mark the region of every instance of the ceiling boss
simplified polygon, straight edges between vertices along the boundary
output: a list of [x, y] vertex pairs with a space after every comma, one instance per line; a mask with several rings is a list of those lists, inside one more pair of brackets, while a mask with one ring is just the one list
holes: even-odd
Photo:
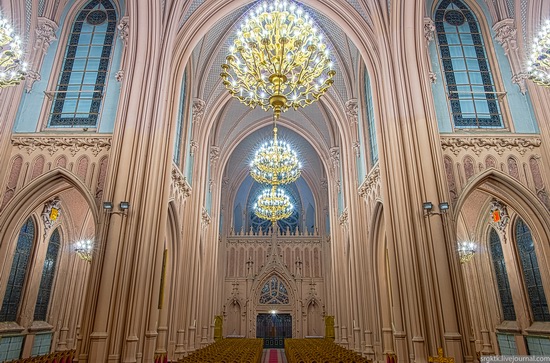
[[231, 95], [252, 108], [259, 106], [266, 111], [273, 109], [275, 119], [279, 118], [281, 113], [291, 108], [297, 109], [306, 106], [319, 99], [333, 83], [335, 73], [327, 45], [323, 41], [323, 36], [309, 15], [301, 8], [292, 2], [276, 0], [270, 3], [264, 2], [254, 7], [246, 17], [236, 34], [225, 63], [221, 65], [223, 83]]

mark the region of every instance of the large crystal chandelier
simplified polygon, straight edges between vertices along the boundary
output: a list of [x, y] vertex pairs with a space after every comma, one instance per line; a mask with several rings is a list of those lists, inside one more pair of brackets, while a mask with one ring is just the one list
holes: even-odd
[[295, 4], [286, 0], [277, 0], [270, 2], [264, 2], [253, 8], [239, 28], [222, 69], [221, 76], [224, 84], [231, 94], [245, 104], [253, 108], [259, 106], [266, 111], [273, 109], [275, 119], [279, 118], [281, 112], [294, 108], [304, 107], [319, 99], [332, 84], [335, 73], [326, 43], [310, 16], [301, 8]]
[[531, 55], [528, 65], [529, 78], [538, 84], [546, 87], [550, 86], [550, 20], [547, 20], [545, 24], [542, 28], [537, 37], [533, 39], [533, 43]]
[[23, 53], [21, 49], [21, 41], [18, 35], [14, 35], [14, 30], [7, 19], [3, 18], [0, 12], [0, 88], [6, 87], [19, 84], [23, 80], [27, 70], [27, 64], [22, 61]]
[[257, 201], [254, 205], [254, 213], [260, 218], [270, 220], [273, 226], [275, 221], [287, 218], [292, 214], [294, 208], [288, 196], [283, 189], [279, 189], [275, 186], [264, 190], [258, 197]]
[[302, 166], [295, 152], [288, 143], [279, 141], [277, 137], [277, 128], [275, 124], [273, 131], [273, 139], [268, 143], [264, 143], [256, 152], [250, 166], [250, 173], [254, 180], [262, 184], [269, 184], [275, 186], [282, 184], [287, 184], [296, 181], [300, 176]]

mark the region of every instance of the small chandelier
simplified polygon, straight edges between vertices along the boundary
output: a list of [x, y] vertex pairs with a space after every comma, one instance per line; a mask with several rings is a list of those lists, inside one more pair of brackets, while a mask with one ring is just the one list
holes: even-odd
[[333, 83], [334, 71], [327, 46], [310, 16], [301, 8], [295, 4], [286, 0], [277, 0], [270, 2], [264, 2], [251, 10], [238, 31], [222, 69], [221, 75], [223, 83], [230, 93], [244, 104], [253, 108], [259, 106], [266, 111], [273, 109], [275, 119], [279, 118], [281, 112], [294, 108], [304, 107], [319, 99]]
[[462, 241], [458, 243], [458, 251], [461, 263], [465, 263], [470, 261], [473, 257], [476, 251], [476, 243], [472, 241]]
[[256, 203], [254, 205], [254, 213], [260, 218], [270, 220], [273, 225], [275, 221], [287, 218], [292, 214], [294, 207], [291, 202], [289, 196], [285, 193], [283, 189], [278, 189], [274, 185], [272, 188], [263, 190], [263, 191], [259, 196]]
[[282, 184], [287, 184], [295, 181], [300, 177], [302, 166], [298, 159], [297, 154], [288, 143], [284, 142], [278, 141], [277, 136], [277, 128], [275, 124], [273, 131], [273, 139], [268, 143], [264, 143], [255, 154], [250, 166], [250, 173], [253, 179], [262, 184], [268, 184], [275, 186]]
[[23, 53], [21, 49], [21, 41], [18, 35], [14, 35], [14, 30], [7, 19], [3, 18], [0, 12], [0, 88], [2, 88], [19, 84], [25, 77], [27, 70], [27, 64], [22, 61]]
[[93, 251], [93, 240], [91, 239], [83, 239], [85, 240], [81, 240], [74, 243], [74, 249], [77, 255], [82, 259], [88, 262], [91, 262]]
[[528, 68], [529, 78], [535, 83], [546, 87], [550, 86], [550, 20], [547, 20], [545, 24], [542, 28], [537, 37], [533, 39], [533, 45], [530, 59], [528, 62]]

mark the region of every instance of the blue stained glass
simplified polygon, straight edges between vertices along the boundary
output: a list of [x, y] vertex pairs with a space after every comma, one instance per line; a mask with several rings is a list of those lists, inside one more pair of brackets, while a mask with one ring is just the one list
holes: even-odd
[[[483, 41], [476, 18], [469, 8], [460, 0], [442, 0], [435, 13], [435, 24], [441, 59], [444, 71], [444, 76], [447, 86], [451, 111], [456, 128], [503, 128], [500, 109], [487, 58], [485, 52]], [[470, 89], [466, 90], [462, 89], [460, 93], [456, 92], [456, 85], [469, 85]], [[483, 106], [478, 102], [473, 102], [475, 98], [483, 101]], [[477, 89], [478, 85], [484, 86], [482, 90]]]
[[28, 268], [28, 264], [31, 252], [32, 252], [35, 233], [35, 226], [32, 218], [29, 218], [22, 227], [19, 234], [15, 252], [13, 257], [10, 274], [4, 296], [2, 307], [0, 311], [0, 321], [16, 321], [18, 311]]
[[282, 281], [279, 280], [276, 276], [272, 276], [264, 285], [261, 291], [261, 295], [259, 301], [262, 304], [288, 304], [289, 300], [287, 290]]
[[34, 314], [34, 320], [39, 321], [45, 321], [48, 307], [50, 299], [53, 280], [55, 273], [60, 244], [60, 236], [59, 231], [57, 228], [52, 234], [50, 238], [45, 260], [36, 304]]
[[[52, 107], [49, 123], [49, 127], [69, 127], [96, 126], [106, 81], [106, 73], [108, 69], [114, 38], [114, 33], [116, 29], [116, 15], [113, 4], [108, 0], [91, 0], [78, 15], [73, 25], [67, 46], [64, 63], [60, 74], [56, 95]], [[80, 99], [90, 99], [94, 97], [98, 99], [94, 102], [83, 103], [77, 107]], [[84, 88], [83, 85], [95, 85], [94, 92]], [[74, 91], [77, 86], [76, 93], [66, 94], [68, 85]]]
[[537, 258], [531, 233], [529, 228], [521, 218], [516, 221], [515, 236], [526, 289], [533, 315], [534, 321], [550, 321], [550, 316], [541, 277]]
[[501, 306], [504, 320], [514, 321], [516, 318], [514, 306], [508, 277], [506, 267], [504, 256], [500, 239], [497, 232], [493, 229], [491, 229], [489, 239], [490, 251], [493, 264], [493, 267], [497, 283]]
[[372, 91], [370, 81], [367, 70], [365, 67], [364, 73], [365, 93], [366, 115], [368, 123], [368, 134], [370, 150], [370, 159], [373, 166], [378, 160], [378, 147], [376, 135], [376, 128], [374, 114], [374, 110], [372, 96]]

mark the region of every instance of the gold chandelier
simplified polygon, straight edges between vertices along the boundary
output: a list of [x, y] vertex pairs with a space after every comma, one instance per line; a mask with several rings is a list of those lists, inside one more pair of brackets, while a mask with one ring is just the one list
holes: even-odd
[[286, 194], [283, 189], [279, 189], [275, 186], [270, 187], [272, 188], [262, 190], [264, 191], [259, 196], [256, 203], [254, 205], [254, 213], [260, 218], [270, 220], [273, 226], [275, 221], [287, 218], [292, 214], [294, 206], [292, 204], [289, 197]]
[[270, 3], [264, 2], [254, 8], [243, 22], [231, 47], [225, 63], [221, 65], [223, 83], [230, 93], [244, 104], [253, 108], [259, 106], [266, 111], [273, 109], [275, 119], [279, 118], [281, 112], [294, 108], [304, 107], [319, 99], [333, 83], [334, 71], [327, 46], [323, 41], [323, 37], [309, 15], [301, 8], [292, 2], [276, 0]]
[[78, 241], [74, 243], [74, 249], [77, 255], [82, 259], [88, 262], [91, 262], [92, 258], [93, 250], [93, 240], [91, 239], [84, 239]]
[[250, 166], [250, 174], [254, 180], [262, 184], [268, 184], [275, 186], [282, 184], [287, 184], [295, 181], [301, 176], [301, 164], [295, 152], [288, 143], [279, 141], [277, 137], [277, 128], [275, 123], [273, 131], [273, 139], [268, 143], [264, 143], [255, 154]]
[[528, 65], [529, 78], [535, 83], [546, 87], [550, 86], [550, 20], [547, 20], [537, 37], [533, 39], [533, 43], [531, 55]]
[[460, 261], [461, 263], [465, 263], [470, 261], [473, 257], [475, 255], [476, 249], [476, 243], [471, 241], [462, 241], [458, 243], [458, 250]]
[[21, 41], [19, 36], [14, 35], [14, 30], [9, 23], [7, 19], [3, 18], [0, 12], [0, 88], [6, 87], [19, 84], [23, 80], [27, 70], [27, 64], [22, 61], [23, 53], [21, 49]]

